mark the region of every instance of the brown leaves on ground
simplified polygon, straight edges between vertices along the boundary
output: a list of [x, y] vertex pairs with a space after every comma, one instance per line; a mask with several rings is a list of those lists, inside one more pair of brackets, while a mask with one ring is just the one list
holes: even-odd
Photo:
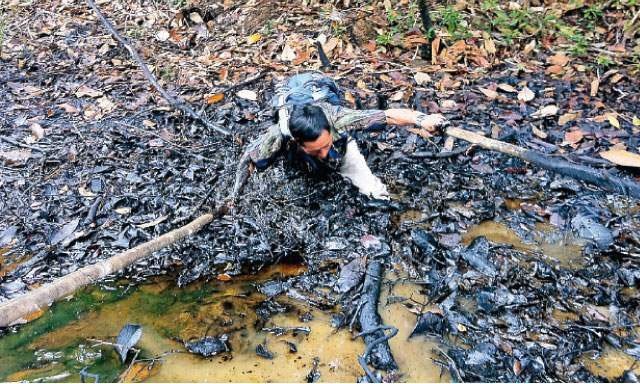
[[630, 152], [626, 150], [616, 149], [606, 151], [598, 153], [601, 157], [617, 165], [640, 168], [640, 154]]

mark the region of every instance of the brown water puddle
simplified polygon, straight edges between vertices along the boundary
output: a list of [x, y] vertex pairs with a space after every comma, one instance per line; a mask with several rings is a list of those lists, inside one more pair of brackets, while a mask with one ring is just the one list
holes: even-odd
[[468, 231], [462, 235], [462, 240], [463, 244], [467, 245], [474, 239], [479, 236], [484, 236], [489, 240], [496, 243], [512, 245], [515, 249], [526, 252], [540, 252], [547, 258], [558, 263], [565, 268], [580, 268], [584, 266], [584, 259], [582, 255], [582, 250], [584, 246], [584, 242], [571, 234], [561, 232], [551, 225], [540, 223], [536, 224], [536, 230], [533, 243], [526, 243], [511, 229], [502, 223], [491, 221], [485, 221], [477, 225], [470, 227]]
[[[390, 289], [383, 286], [379, 307], [379, 312], [384, 324], [396, 326], [399, 333], [388, 342], [402, 374], [400, 380], [408, 382], [451, 382], [451, 377], [447, 371], [442, 369], [431, 360], [439, 358], [433, 350], [439, 347], [436, 341], [423, 336], [417, 336], [409, 339], [409, 336], [414, 328], [417, 320], [417, 314], [409, 310], [405, 304], [413, 304], [416, 311], [434, 309], [430, 307], [420, 308], [419, 303], [426, 303], [429, 299], [420, 293], [419, 286], [412, 282], [400, 280], [400, 276], [394, 272], [388, 272], [384, 280], [394, 282]], [[394, 297], [402, 297], [408, 299], [402, 302], [394, 302]]]
[[612, 380], [620, 378], [626, 370], [632, 370], [636, 375], [640, 375], [640, 363], [634, 358], [619, 350], [606, 346], [605, 345], [603, 352], [599, 354], [599, 356], [594, 358], [594, 353], [592, 352], [587, 353], [581, 358], [581, 362], [584, 364], [585, 368], [593, 374]]
[[[337, 331], [330, 326], [330, 314], [286, 298], [278, 298], [279, 302], [289, 304], [293, 309], [286, 313], [274, 315], [264, 327], [311, 327], [310, 334], [276, 336], [256, 329], [257, 317], [254, 307], [265, 298], [254, 290], [252, 284], [279, 276], [299, 274], [304, 270], [298, 267], [274, 266], [257, 275], [223, 282], [196, 283], [184, 288], [176, 288], [171, 280], [164, 279], [140, 287], [128, 296], [118, 301], [104, 305], [67, 325], [39, 337], [28, 346], [30, 350], [45, 349], [52, 352], [80, 343], [91, 345], [90, 339], [113, 341], [114, 337], [127, 322], [143, 325], [143, 335], [138, 344], [146, 357], [164, 356], [153, 364], [146, 362], [136, 364], [125, 376], [127, 381], [178, 382], [224, 382], [281, 382], [304, 381], [312, 368], [314, 358], [319, 358], [320, 381], [328, 382], [353, 382], [364, 373], [356, 360], [364, 350], [364, 343], [359, 339], [354, 340], [347, 329]], [[379, 310], [385, 323], [399, 327], [399, 333], [390, 343], [404, 381], [449, 381], [449, 375], [441, 376], [440, 368], [430, 360], [435, 343], [423, 337], [406, 340], [415, 324], [416, 316], [399, 303], [385, 305], [389, 292], [384, 291]], [[178, 341], [217, 335], [227, 333], [232, 350], [230, 354], [206, 358], [184, 352], [183, 344]], [[8, 380], [18, 380], [66, 374], [61, 380], [79, 381], [79, 375], [57, 368], [53, 365], [13, 373]], [[409, 297], [422, 302], [427, 300], [418, 293], [418, 286], [410, 283], [399, 283], [394, 286], [391, 295]], [[275, 356], [271, 361], [255, 355], [256, 345], [265, 344]], [[299, 314], [310, 312], [314, 319], [308, 322], [301, 322]], [[291, 353], [285, 341], [295, 343], [298, 353]], [[104, 292], [96, 290], [92, 292], [98, 302]], [[111, 348], [102, 346], [104, 355]]]

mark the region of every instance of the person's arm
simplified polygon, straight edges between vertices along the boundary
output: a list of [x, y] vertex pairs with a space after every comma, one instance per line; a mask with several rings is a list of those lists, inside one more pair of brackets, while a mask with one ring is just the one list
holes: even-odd
[[417, 125], [427, 130], [432, 132], [436, 130], [436, 127], [441, 125], [447, 120], [442, 114], [429, 114], [429, 115], [410, 109], [388, 109], [384, 111], [387, 120], [387, 124], [394, 125], [411, 125], [409, 124]]
[[243, 153], [239, 161], [235, 177], [234, 186], [228, 202], [233, 205], [241, 193], [250, 175], [255, 168], [261, 169], [265, 169], [271, 164], [273, 160], [280, 152], [282, 144], [282, 136], [277, 125], [269, 127], [268, 131], [261, 136], [256, 140], [248, 145], [247, 149]]
[[445, 122], [446, 118], [440, 114], [432, 114], [428, 115], [420, 112], [409, 109], [367, 110], [356, 110], [341, 106], [334, 106], [324, 102], [323, 108], [333, 126], [337, 129], [360, 130], [367, 129], [371, 127], [383, 125], [406, 125], [413, 124], [418, 125], [430, 131], [435, 131], [435, 127], [439, 126]]

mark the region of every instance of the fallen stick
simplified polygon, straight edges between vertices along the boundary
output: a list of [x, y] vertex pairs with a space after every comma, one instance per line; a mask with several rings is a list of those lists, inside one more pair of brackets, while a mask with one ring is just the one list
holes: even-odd
[[47, 307], [56, 300], [70, 295], [77, 290], [85, 286], [92, 284], [113, 273], [117, 272], [163, 248], [173, 244], [186, 237], [190, 236], [198, 231], [217, 217], [225, 212], [224, 208], [220, 208], [216, 212], [204, 214], [182, 227], [173, 230], [154, 239], [106, 259], [80, 269], [25, 294], [0, 304], [0, 327], [5, 327], [13, 324], [30, 314]]
[[609, 191], [618, 193], [640, 199], [640, 184], [630, 180], [611, 175], [605, 171], [577, 164], [571, 163], [567, 161], [552, 157], [508, 143], [488, 138], [474, 132], [455, 127], [450, 127], [445, 130], [447, 135], [475, 144], [483, 148], [502, 153], [524, 160], [545, 169], [570, 177], [590, 183]]
[[422, 23], [423, 30], [423, 34], [427, 39], [427, 43], [425, 43], [420, 46], [421, 52], [421, 56], [423, 60], [431, 60], [431, 41], [430, 37], [432, 26], [432, 22], [429, 13], [429, 8], [427, 5], [425, 0], [418, 0], [420, 18]]
[[199, 121], [209, 128], [225, 135], [230, 135], [229, 131], [219, 126], [212, 123], [197, 113], [186, 103], [177, 96], [175, 97], [171, 95], [160, 85], [155, 77], [138, 53], [116, 29], [100, 10], [93, 0], [86, 0], [104, 26], [110, 33], [129, 53], [139, 66], [147, 79], [169, 104], [195, 120]]
[[397, 369], [398, 367], [394, 359], [387, 341], [388, 337], [383, 333], [382, 321], [377, 310], [379, 300], [383, 271], [382, 263], [378, 261], [371, 261], [368, 265], [363, 286], [361, 299], [364, 303], [362, 306], [359, 317], [359, 321], [362, 332], [361, 333], [367, 346], [367, 351], [366, 355], [371, 365], [377, 369], [390, 370]]

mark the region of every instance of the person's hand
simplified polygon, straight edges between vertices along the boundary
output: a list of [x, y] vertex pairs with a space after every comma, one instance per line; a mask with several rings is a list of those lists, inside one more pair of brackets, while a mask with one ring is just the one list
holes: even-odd
[[422, 128], [430, 132], [435, 132], [439, 126], [445, 125], [449, 121], [441, 114], [428, 114], [430, 115], [420, 113], [416, 118], [416, 125], [418, 125]]

